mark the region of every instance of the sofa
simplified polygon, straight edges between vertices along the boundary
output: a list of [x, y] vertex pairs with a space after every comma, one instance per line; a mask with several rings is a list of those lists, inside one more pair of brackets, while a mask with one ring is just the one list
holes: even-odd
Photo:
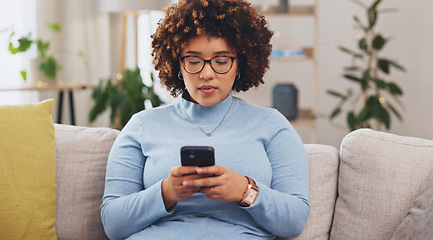
[[[431, 196], [433, 181], [433, 141], [423, 139], [400, 136], [368, 129], [362, 129], [349, 133], [342, 141], [340, 151], [331, 146], [316, 144], [305, 144], [310, 170], [310, 191], [311, 213], [304, 232], [297, 239], [339, 239], [343, 240], [364, 239], [401, 239], [406, 234], [407, 239], [432, 239], [432, 216], [433, 196]], [[100, 207], [104, 186], [105, 165], [110, 148], [119, 131], [107, 128], [80, 127], [67, 125], [55, 124], [55, 130], [57, 173], [56, 181], [57, 185], [56, 228], [58, 239], [65, 240], [106, 239], [100, 219]], [[430, 194], [430, 203], [420, 207], [413, 203], [422, 195]], [[425, 238], [416, 238], [417, 234], [427, 234]], [[414, 233], [414, 225], [420, 228]], [[428, 216], [419, 216], [420, 212]], [[410, 210], [415, 208], [415, 214]]]
[[[107, 239], [100, 218], [100, 207], [102, 200], [107, 159], [111, 147], [120, 131], [108, 128], [85, 127], [57, 124], [52, 124], [53, 99], [39, 103], [19, 106], [0, 106], [0, 196], [2, 200], [0, 206], [0, 240], [31, 239], [90, 240]], [[368, 129], [360, 129], [350, 133], [343, 139], [339, 150], [331, 146], [318, 144], [305, 144], [309, 164], [311, 213], [304, 231], [297, 239], [326, 239], [345, 240], [368, 239], [374, 240], [433, 239], [433, 141], [417, 138], [400, 136]]]

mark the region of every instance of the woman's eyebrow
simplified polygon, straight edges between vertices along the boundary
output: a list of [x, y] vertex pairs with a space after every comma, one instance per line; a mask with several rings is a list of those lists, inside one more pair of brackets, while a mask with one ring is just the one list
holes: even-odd
[[[230, 54], [232, 53], [230, 51], [222, 50], [224, 51], [220, 51], [214, 52], [215, 55]], [[202, 53], [197, 51], [186, 51], [185, 54], [194, 55], [202, 55]]]
[[184, 53], [186, 54], [199, 55], [201, 55], [201, 52], [193, 51], [188, 51]]
[[227, 51], [219, 51], [214, 53], [217, 55], [222, 54], [231, 54], [231, 52]]

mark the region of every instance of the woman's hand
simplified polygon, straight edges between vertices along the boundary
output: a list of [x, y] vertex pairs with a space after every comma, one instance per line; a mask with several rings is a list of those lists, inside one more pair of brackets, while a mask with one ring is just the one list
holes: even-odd
[[[207, 195], [207, 197], [212, 199], [230, 202], [236, 202], [241, 200], [244, 192], [248, 185], [248, 181], [246, 177], [231, 170], [225, 167], [215, 165], [215, 166], [196, 168], [196, 173], [202, 176], [201, 178], [189, 179], [184, 179], [183, 186], [192, 188], [196, 189], [198, 188], [200, 192]], [[211, 176], [209, 177], [202, 177], [204, 176]]]
[[164, 203], [166, 210], [170, 209], [176, 202], [184, 200], [199, 190], [199, 187], [189, 186], [183, 184], [187, 180], [191, 180], [198, 179], [204, 176], [197, 174], [197, 167], [192, 167], [178, 166], [172, 168], [169, 173], [168, 177], [162, 181], [162, 195]]

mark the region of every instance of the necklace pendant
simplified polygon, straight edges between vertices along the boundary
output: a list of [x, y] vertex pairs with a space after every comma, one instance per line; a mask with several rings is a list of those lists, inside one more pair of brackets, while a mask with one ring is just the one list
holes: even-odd
[[211, 137], [213, 135], [210, 133], [206, 133], [206, 135], [207, 137]]

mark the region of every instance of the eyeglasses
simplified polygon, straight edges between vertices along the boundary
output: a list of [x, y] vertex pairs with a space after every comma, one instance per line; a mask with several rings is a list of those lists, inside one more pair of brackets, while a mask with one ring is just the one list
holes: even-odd
[[220, 56], [216, 56], [208, 60], [205, 60], [200, 57], [196, 56], [183, 56], [185, 57], [180, 57], [180, 61], [183, 63], [183, 67], [185, 71], [191, 74], [199, 73], [204, 67], [206, 62], [210, 63], [211, 68], [217, 73], [222, 74], [227, 73], [232, 68], [233, 64], [233, 61], [238, 57]]

